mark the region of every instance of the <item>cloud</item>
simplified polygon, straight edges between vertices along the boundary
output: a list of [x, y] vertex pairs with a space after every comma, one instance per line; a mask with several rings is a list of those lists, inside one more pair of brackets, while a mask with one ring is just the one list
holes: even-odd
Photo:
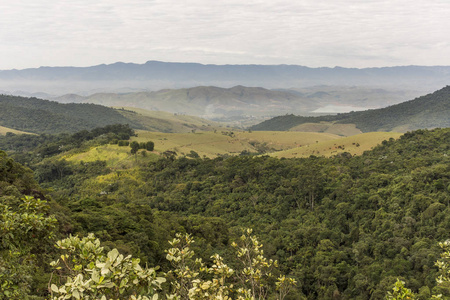
[[301, 64], [311, 66], [340, 66], [357, 67], [408, 64], [450, 64], [450, 48], [447, 38], [449, 25], [450, 3], [446, 0], [369, 0], [365, 1], [347, 0], [280, 0], [270, 1], [262, 0], [242, 1], [228, 0], [218, 1], [196, 0], [179, 1], [171, 0], [100, 0], [94, 1], [18, 0], [0, 4], [1, 17], [0, 22], [0, 55], [9, 59], [0, 62], [0, 69], [45, 65], [87, 65], [120, 61], [144, 62], [148, 60], [183, 61], [223, 64], [229, 63], [290, 64]]

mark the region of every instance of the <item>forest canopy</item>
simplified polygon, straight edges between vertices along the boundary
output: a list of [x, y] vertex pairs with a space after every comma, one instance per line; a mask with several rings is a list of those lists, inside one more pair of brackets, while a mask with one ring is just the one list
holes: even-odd
[[[29, 160], [27, 153], [37, 150], [25, 147], [11, 155], [19, 160], [24, 159], [33, 171], [38, 183], [32, 178], [33, 173], [4, 154], [0, 156], [0, 171], [2, 190], [12, 191], [16, 200], [26, 195], [47, 200], [49, 205], [48, 218], [52, 215], [58, 220], [56, 237], [66, 237], [70, 234], [85, 236], [93, 232], [102, 242], [102, 246], [109, 251], [116, 249], [125, 255], [130, 254], [151, 266], [160, 266], [161, 270], [168, 271], [171, 267], [163, 250], [171, 248], [168, 242], [178, 232], [190, 234], [197, 241], [191, 248], [210, 267], [213, 263], [212, 254], [219, 253], [228, 261], [233, 241], [238, 240], [243, 228], [251, 228], [263, 245], [264, 255], [269, 259], [278, 261], [280, 273], [298, 282], [285, 299], [382, 299], [399, 278], [420, 299], [429, 299], [432, 293], [450, 296], [449, 290], [437, 284], [435, 278], [440, 274], [434, 263], [439, 259], [441, 251], [439, 243], [449, 238], [450, 222], [450, 128], [408, 132], [397, 140], [391, 139], [360, 156], [343, 154], [330, 158], [312, 156], [304, 159], [279, 159], [263, 156], [218, 157], [214, 159], [166, 156], [152, 162], [136, 159], [134, 166], [126, 169], [113, 169], [103, 161], [87, 162], [71, 162], [62, 160], [59, 153], [49, 154], [44, 158]], [[46, 295], [45, 284], [34, 276], [29, 285], [31, 294]], [[42, 176], [52, 163], [65, 170], [57, 176]], [[49, 273], [42, 261], [38, 274], [48, 282]], [[98, 139], [80, 141], [80, 147], [91, 145]], [[3, 202], [11, 196], [4, 193], [0, 195]]]

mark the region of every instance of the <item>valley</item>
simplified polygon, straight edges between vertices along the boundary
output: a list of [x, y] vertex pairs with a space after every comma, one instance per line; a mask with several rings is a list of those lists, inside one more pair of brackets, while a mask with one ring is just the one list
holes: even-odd
[[384, 1], [327, 0], [227, 1], [100, 0], [60, 1], [0, 1], [0, 266], [0, 300], [450, 300], [450, 0]]
[[[182, 293], [172, 285], [178, 281], [173, 272], [180, 267], [173, 263], [176, 256], [191, 251], [209, 267], [219, 262], [216, 253], [238, 272], [219, 288], [238, 299], [238, 293], [231, 286], [250, 287], [238, 279], [245, 271], [233, 241], [258, 241], [255, 253], [263, 253], [275, 273], [268, 272], [260, 278], [271, 297], [278, 297], [277, 285], [284, 280], [287, 289], [286, 299], [383, 299], [398, 278], [403, 279], [419, 299], [429, 299], [432, 294], [450, 295], [448, 286], [434, 282], [441, 270], [434, 265], [442, 252], [438, 243], [447, 238], [449, 230], [450, 145], [449, 116], [450, 91], [448, 86], [430, 94], [382, 108], [320, 116], [283, 114], [248, 127], [259, 118], [237, 116], [207, 119], [173, 111], [148, 110], [132, 103], [133, 95], [122, 95], [122, 101], [112, 101], [117, 95], [104, 96], [114, 107], [85, 103], [68, 103], [6, 95], [0, 95], [0, 181], [2, 249], [1, 268], [14, 271], [20, 277], [1, 275], [8, 280], [0, 290], [5, 295], [32, 295], [37, 299], [47, 299], [49, 293], [79, 295], [87, 290], [73, 292], [71, 280], [59, 287], [68, 275], [50, 267], [49, 262], [68, 250], [62, 243], [74, 243], [79, 251], [100, 251], [100, 244], [108, 255], [96, 254], [98, 271], [92, 271], [93, 262], [83, 261], [76, 267], [56, 261], [74, 276], [83, 273], [90, 283], [101, 280], [94, 272], [104, 272], [109, 283], [115, 280], [99, 261], [130, 255], [146, 265], [142, 270], [153, 272], [154, 286], [151, 294]], [[307, 96], [297, 89], [297, 99], [287, 97], [291, 92], [256, 89], [259, 93], [272, 95], [262, 102], [247, 95], [245, 104], [230, 99], [230, 107], [243, 105], [276, 113], [268, 104], [274, 94], [282, 93], [294, 108], [298, 99], [308, 99], [309, 110], [327, 106], [331, 98], [339, 99], [329, 87], [321, 87]], [[240, 86], [228, 89], [206, 88], [188, 90], [192, 93], [254, 93], [254, 89]], [[216, 101], [212, 95], [209, 103], [193, 96], [191, 107], [182, 96], [179, 107], [204, 108]], [[217, 274], [205, 273], [198, 278], [205, 288]], [[167, 109], [178, 105], [168, 97], [161, 101]], [[195, 266], [190, 257], [186, 260], [200, 273], [208, 269]], [[90, 291], [102, 291], [102, 285], [91, 284]], [[32, 257], [40, 257], [28, 265], [19, 263]], [[129, 287], [123, 294], [132, 295], [137, 289]], [[347, 103], [359, 104], [360, 95]], [[180, 238], [188, 243], [191, 248], [183, 248]], [[52, 245], [59, 239], [58, 250]], [[271, 260], [277, 260], [278, 269]]]

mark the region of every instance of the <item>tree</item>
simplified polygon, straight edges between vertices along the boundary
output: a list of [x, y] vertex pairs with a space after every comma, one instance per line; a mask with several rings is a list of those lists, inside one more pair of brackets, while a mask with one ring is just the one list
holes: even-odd
[[168, 299], [230, 299], [234, 295], [238, 300], [251, 299], [267, 299], [269, 292], [274, 293], [274, 289], [278, 291], [277, 299], [282, 300], [296, 284], [295, 280], [284, 275], [279, 276], [273, 288], [273, 279], [272, 268], [277, 267], [277, 261], [265, 259], [261, 244], [256, 237], [252, 235], [252, 229], [246, 229], [238, 242], [232, 244], [236, 251], [239, 269], [233, 270], [225, 264], [221, 256], [215, 254], [211, 256], [213, 263], [210, 268], [200, 259], [194, 259], [195, 252], [191, 250], [191, 245], [195, 242], [189, 234], [177, 234], [175, 239], [169, 242], [172, 247], [167, 252], [166, 258], [172, 263], [173, 269], [167, 275], [174, 277], [171, 281], [173, 294]]
[[30, 289], [33, 272], [36, 262], [35, 254], [39, 252], [39, 248], [44, 246], [51, 236], [56, 225], [56, 219], [46, 214], [48, 207], [47, 202], [30, 196], [25, 196], [21, 199], [11, 196], [0, 197], [0, 299], [25, 299]]
[[437, 284], [436, 290], [440, 294], [437, 296], [432, 296], [435, 298], [440, 298], [444, 296], [449, 297], [450, 295], [450, 239], [440, 243], [439, 244], [443, 251], [441, 254], [441, 259], [438, 260], [435, 265], [439, 268], [440, 275], [436, 278]]
[[114, 249], [105, 254], [104, 248], [100, 246], [100, 241], [92, 233], [86, 237], [82, 238], [71, 236], [56, 243], [57, 248], [66, 252], [57, 260], [50, 263], [54, 268], [57, 275], [57, 282], [51, 284], [51, 299], [56, 300], [69, 299], [73, 298], [78, 299], [136, 299], [143, 300], [158, 299], [158, 292], [161, 288], [161, 284], [166, 281], [164, 277], [158, 277], [156, 273], [157, 268], [140, 267], [140, 260], [129, 255], [125, 257]]
[[415, 296], [413, 292], [409, 289], [408, 289], [404, 286], [405, 282], [398, 279], [394, 285], [392, 292], [388, 292], [386, 296], [386, 300], [414, 300]]
[[145, 149], [149, 151], [153, 151], [154, 149], [154, 142], [150, 141], [148, 141], [147, 143], [146, 141], [145, 148]]
[[[450, 294], [449, 292], [450, 288], [450, 240], [445, 241], [438, 244], [444, 250], [441, 254], [441, 259], [437, 260], [435, 264], [439, 269], [440, 275], [436, 278], [437, 284], [436, 290], [440, 293], [437, 295], [433, 295], [431, 299], [447, 299]], [[394, 285], [393, 291], [387, 293], [386, 298], [387, 300], [416, 299], [415, 294], [409, 289], [408, 289], [403, 285], [406, 283], [398, 279]], [[443, 298], [443, 293], [445, 293], [445, 298]]]
[[[58, 241], [55, 246], [64, 252], [59, 259], [51, 263], [55, 271], [56, 276], [50, 286], [52, 300], [74, 299], [138, 299], [143, 300], [158, 299], [162, 285], [167, 279], [163, 277], [158, 277], [156, 272], [159, 267], [153, 268], [141, 267], [138, 260], [129, 256], [125, 257], [114, 249], [105, 254], [104, 248], [100, 246], [100, 241], [91, 233], [87, 237], [81, 238], [74, 236]], [[269, 290], [274, 295], [274, 285], [266, 281], [273, 276], [267, 269], [276, 265], [274, 261], [265, 258], [261, 249], [262, 245], [258, 241], [256, 237], [251, 236], [251, 230], [247, 229], [236, 246], [238, 250], [238, 260], [243, 261], [243, 268], [235, 271], [226, 265], [220, 255], [214, 253], [211, 257], [213, 263], [209, 266], [200, 259], [194, 258], [195, 254], [191, 246], [195, 241], [190, 234], [176, 234], [176, 238], [169, 242], [172, 247], [166, 251], [166, 257], [172, 264], [173, 268], [166, 275], [170, 280], [171, 288], [167, 299], [189, 300], [187, 299], [203, 300], [218, 299], [229, 300], [233, 299], [244, 300], [267, 299]], [[279, 292], [276, 299], [282, 300], [296, 283], [294, 279], [281, 275], [275, 284], [275, 288]]]
[[139, 143], [136, 141], [132, 141], [130, 144], [131, 150], [131, 154], [136, 154], [138, 151], [140, 147]]

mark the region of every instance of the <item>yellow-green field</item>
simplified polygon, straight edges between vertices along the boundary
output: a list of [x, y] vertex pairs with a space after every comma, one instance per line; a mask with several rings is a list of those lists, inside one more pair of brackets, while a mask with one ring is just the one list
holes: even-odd
[[276, 151], [289, 149], [318, 142], [322, 142], [342, 138], [337, 135], [326, 133], [302, 132], [246, 132], [228, 131], [185, 133], [165, 133], [142, 131], [137, 131], [138, 136], [132, 139], [139, 142], [143, 142], [151, 140], [155, 143], [155, 151], [162, 152], [169, 150], [174, 151], [179, 155], [189, 154], [191, 150], [197, 152], [200, 156], [213, 157], [220, 155], [227, 154], [236, 155], [243, 151], [256, 152], [260, 149], [267, 149], [267, 151]]
[[337, 124], [329, 122], [321, 122], [319, 123], [304, 123], [300, 125], [294, 127], [290, 129], [290, 131], [313, 132], [320, 132], [336, 134], [342, 136], [350, 136], [360, 134], [363, 132], [361, 130], [357, 129], [355, 124]]
[[366, 133], [348, 137], [343, 137], [328, 133], [304, 132], [243, 132], [219, 131], [188, 133], [163, 133], [137, 130], [138, 136], [131, 139], [140, 142], [152, 141], [156, 144], [153, 152], [139, 150], [138, 155], [131, 155], [129, 146], [120, 147], [116, 145], [105, 145], [94, 147], [85, 152], [79, 153], [68, 153], [61, 157], [75, 163], [81, 161], [90, 162], [98, 160], [106, 161], [108, 167], [115, 170], [133, 168], [137, 163], [148, 162], [157, 160], [160, 154], [168, 150], [176, 152], [178, 156], [188, 155], [193, 150], [202, 157], [213, 158], [220, 155], [237, 155], [244, 151], [255, 153], [265, 153], [278, 158], [308, 157], [312, 155], [329, 157], [346, 151], [354, 155], [359, 155], [379, 144], [384, 140], [395, 139], [399, 137], [401, 133], [381, 132]]
[[25, 132], [9, 128], [1, 126], [0, 127], [0, 135], [4, 135], [8, 132], [11, 132], [15, 134], [33, 134], [31, 133]]
[[379, 144], [384, 140], [388, 140], [391, 138], [397, 139], [402, 135], [401, 133], [387, 132], [371, 132], [338, 139], [325, 141], [311, 144], [283, 151], [272, 153], [269, 155], [280, 158], [307, 157], [311, 155], [322, 156], [328, 157], [334, 155], [345, 152], [351, 153], [353, 155], [361, 155], [364, 151], [372, 149], [375, 146]]
[[[84, 161], [85, 162], [92, 162], [98, 160], [107, 161], [107, 166], [113, 169], [124, 169], [128, 168], [133, 167], [137, 159], [139, 162], [146, 161], [153, 161], [158, 159], [158, 155], [154, 153], [147, 151], [143, 150], [139, 150], [136, 156], [130, 153], [130, 147], [125, 146], [121, 147], [114, 145], [104, 145], [100, 146], [94, 147], [89, 150], [85, 152], [77, 153], [68, 153], [62, 156], [61, 159], [66, 159], [67, 161], [74, 162]], [[145, 152], [145, 156], [142, 155], [142, 152]]]

